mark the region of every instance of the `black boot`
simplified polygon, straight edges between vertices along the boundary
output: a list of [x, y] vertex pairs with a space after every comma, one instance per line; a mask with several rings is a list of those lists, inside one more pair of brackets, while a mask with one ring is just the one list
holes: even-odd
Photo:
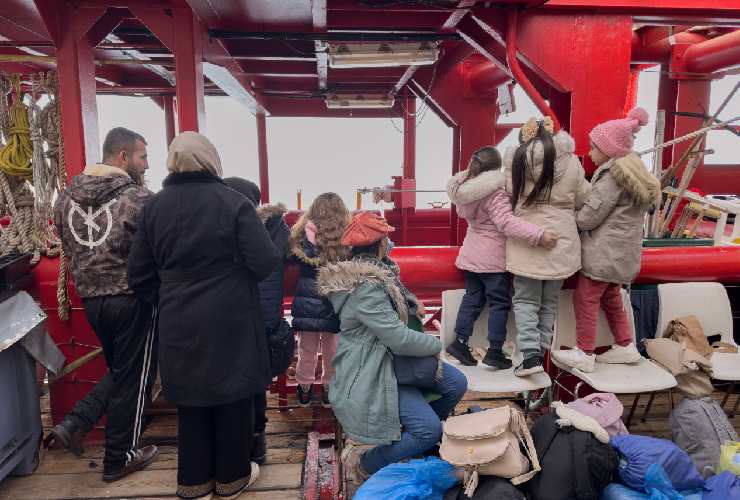
[[459, 361], [462, 365], [467, 366], [473, 366], [477, 365], [477, 360], [473, 356], [468, 345], [464, 343], [459, 340], [456, 340], [446, 348], [446, 352], [450, 355]]
[[81, 426], [75, 423], [72, 419], [65, 417], [62, 421], [51, 429], [44, 440], [44, 444], [45, 448], [62, 446], [79, 458], [84, 452], [84, 440], [87, 433]]
[[119, 480], [132, 473], [143, 469], [153, 462], [158, 458], [159, 452], [156, 446], [151, 445], [142, 448], [133, 450], [128, 453], [132, 454], [132, 458], [125, 464], [115, 468], [104, 470], [103, 475], [103, 481], [107, 483], [113, 482]]
[[489, 367], [493, 368], [497, 370], [506, 370], [512, 367], [512, 361], [506, 357], [501, 349], [492, 348], [488, 348], [485, 358], [483, 359], [483, 363]]
[[267, 451], [266, 432], [265, 431], [253, 434], [253, 439], [251, 455], [251, 460], [256, 463], [260, 465], [264, 464], [266, 460]]

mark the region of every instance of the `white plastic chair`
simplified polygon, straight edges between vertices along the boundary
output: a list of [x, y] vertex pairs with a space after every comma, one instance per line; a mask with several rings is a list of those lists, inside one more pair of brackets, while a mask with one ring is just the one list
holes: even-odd
[[[710, 337], [720, 335], [721, 341], [736, 346], [733, 336], [733, 321], [730, 303], [726, 290], [722, 284], [714, 282], [691, 282], [687, 283], [677, 283], [659, 284], [658, 289], [660, 307], [656, 337], [663, 336], [668, 325], [673, 319], [693, 314], [699, 321], [706, 337]], [[737, 383], [740, 379], [740, 353], [713, 353], [711, 359], [713, 367], [713, 379], [730, 382], [728, 389], [722, 401], [723, 408]], [[740, 401], [739, 396], [730, 414], [734, 415]]]
[[[494, 370], [488, 367], [481, 362], [476, 366], [463, 366], [454, 358], [447, 355], [443, 348], [441, 355], [443, 360], [453, 365], [464, 373], [468, 382], [468, 389], [472, 391], [494, 393], [519, 393], [544, 389], [551, 387], [551, 379], [545, 372], [526, 377], [515, 377], [513, 367], [507, 370]], [[465, 290], [445, 290], [442, 294], [442, 309], [440, 333], [442, 342], [445, 348], [457, 338], [454, 329], [457, 316]], [[478, 347], [488, 349], [488, 342], [487, 338], [489, 313], [490, 309], [487, 305], [483, 312], [475, 323], [474, 330], [469, 342], [471, 348]], [[512, 313], [509, 317], [507, 328], [507, 341], [514, 341], [517, 336]], [[512, 360], [514, 367], [521, 363], [523, 356], [515, 349]]]
[[[577, 398], [580, 387], [584, 382], [599, 392], [610, 392], [616, 394], [635, 394], [635, 398], [626, 423], [629, 426], [641, 394], [668, 390], [677, 385], [676, 379], [666, 370], [645, 358], [634, 364], [607, 364], [597, 362], [595, 372], [585, 373], [551, 359], [556, 367], [579, 378], [582, 382], [577, 385], [573, 395]], [[576, 325], [572, 290], [563, 290], [560, 295], [552, 351], [558, 350], [562, 347], [574, 347], [576, 343]], [[611, 346], [614, 340], [603, 312], [600, 310], [597, 330], [596, 347]], [[628, 315], [633, 343], [635, 338], [634, 320], [629, 295], [622, 289], [622, 301]]]

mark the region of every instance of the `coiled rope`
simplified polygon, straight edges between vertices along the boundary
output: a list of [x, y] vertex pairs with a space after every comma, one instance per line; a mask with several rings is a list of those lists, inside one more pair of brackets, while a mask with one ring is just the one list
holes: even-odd
[[[56, 74], [30, 75], [32, 94], [29, 106], [24, 104], [20, 86], [20, 74], [9, 78], [4, 74], [0, 74], [0, 129], [7, 142], [0, 150], [0, 215], [10, 215], [10, 225], [0, 233], [0, 256], [15, 252], [32, 253], [32, 264], [37, 264], [42, 255], [50, 257], [60, 256], [60, 269], [57, 287], [58, 313], [61, 320], [68, 320], [69, 302], [67, 287], [67, 272], [60, 241], [51, 222], [53, 218], [53, 200], [55, 193], [64, 186], [66, 175], [62, 146]], [[49, 95], [49, 102], [42, 110], [37, 103], [37, 95], [43, 91]], [[8, 113], [7, 101], [10, 94], [14, 99]]]

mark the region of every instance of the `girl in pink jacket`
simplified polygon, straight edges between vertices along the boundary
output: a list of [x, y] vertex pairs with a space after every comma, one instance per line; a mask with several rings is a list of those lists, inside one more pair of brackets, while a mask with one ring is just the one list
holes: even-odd
[[445, 350], [463, 365], [472, 366], [478, 364], [467, 345], [475, 323], [487, 302], [491, 308], [488, 327], [489, 348], [483, 361], [486, 365], [495, 369], [509, 369], [512, 365], [511, 360], [505, 357], [502, 350], [506, 337], [506, 328], [511, 302], [511, 277], [506, 271], [506, 237], [524, 240], [531, 246], [553, 247], [557, 241], [553, 234], [513, 215], [509, 196], [505, 190], [505, 176], [501, 171], [502, 159], [496, 148], [487, 146], [476, 151], [471, 157], [467, 170], [461, 171], [447, 182], [447, 193], [456, 206], [458, 215], [469, 223], [466, 235], [455, 265], [465, 272], [466, 290], [457, 317], [455, 329], [457, 339]]

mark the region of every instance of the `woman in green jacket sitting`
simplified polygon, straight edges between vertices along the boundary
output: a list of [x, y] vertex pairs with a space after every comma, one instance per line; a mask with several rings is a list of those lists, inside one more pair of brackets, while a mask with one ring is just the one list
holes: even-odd
[[428, 403], [419, 388], [398, 384], [394, 368], [394, 356], [437, 357], [442, 347], [440, 341], [434, 337], [407, 327], [408, 317], [407, 302], [397, 275], [382, 262], [387, 255], [388, 233], [394, 230], [379, 215], [363, 211], [355, 216], [342, 237], [342, 244], [352, 247], [353, 260], [327, 265], [320, 270], [317, 283], [320, 294], [327, 296], [340, 318], [341, 324], [339, 343], [333, 363], [336, 372], [330, 383], [329, 397], [336, 416], [348, 437], [357, 442], [376, 446], [371, 448], [349, 444], [341, 457], [351, 479], [361, 481], [386, 465], [424, 453], [439, 442], [442, 432], [441, 420], [448, 416], [465, 393], [467, 386], [465, 376], [453, 366], [440, 362], [430, 388], [439, 398]]

